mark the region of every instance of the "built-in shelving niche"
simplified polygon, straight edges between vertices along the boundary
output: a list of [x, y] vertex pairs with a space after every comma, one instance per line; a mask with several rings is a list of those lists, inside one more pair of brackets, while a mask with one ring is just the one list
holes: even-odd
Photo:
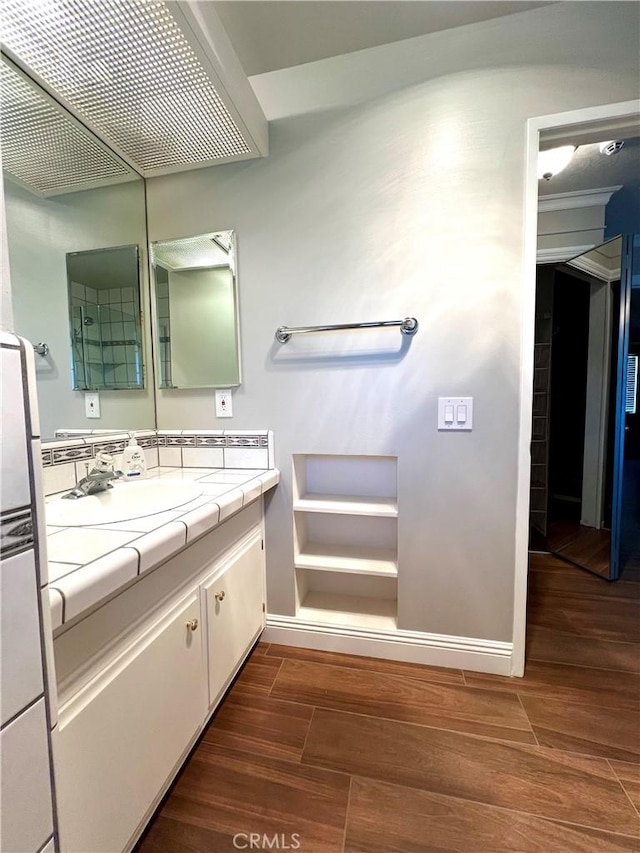
[[398, 565], [397, 530], [397, 457], [298, 454], [293, 456], [294, 474], [293, 514], [294, 526], [294, 558], [296, 574], [297, 618], [306, 621], [387, 630], [397, 628], [397, 587]]

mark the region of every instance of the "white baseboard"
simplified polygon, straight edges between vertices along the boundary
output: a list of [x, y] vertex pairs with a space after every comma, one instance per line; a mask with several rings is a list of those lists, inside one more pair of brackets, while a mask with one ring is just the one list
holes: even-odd
[[501, 675], [511, 675], [513, 643], [400, 630], [387, 631], [305, 622], [293, 617], [268, 614], [265, 630], [260, 641], [271, 643], [429, 665], [469, 670]]

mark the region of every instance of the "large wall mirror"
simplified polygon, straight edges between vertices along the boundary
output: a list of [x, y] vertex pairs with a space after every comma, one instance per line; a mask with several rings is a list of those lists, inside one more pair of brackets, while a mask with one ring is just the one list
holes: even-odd
[[150, 250], [153, 274], [156, 375], [159, 389], [227, 388], [238, 386], [241, 380], [239, 348], [239, 328], [237, 282], [237, 252], [234, 232], [229, 230], [206, 234], [191, 238], [152, 243]]
[[532, 430], [531, 503], [531, 544], [534, 549], [547, 550], [566, 561], [608, 579], [629, 578], [640, 569], [640, 433], [637, 399], [637, 364], [640, 351], [640, 251], [640, 236], [619, 236], [564, 263], [541, 265], [537, 269], [534, 407]]
[[[34, 343], [46, 342], [49, 354], [36, 356], [37, 388], [43, 438], [52, 438], [57, 428], [87, 429], [150, 428], [155, 427], [154, 383], [151, 377], [149, 299], [144, 181], [9, 61], [0, 61], [0, 80], [3, 92], [2, 127], [2, 157], [14, 324], [15, 332]], [[83, 390], [100, 391], [101, 419], [86, 419]]]

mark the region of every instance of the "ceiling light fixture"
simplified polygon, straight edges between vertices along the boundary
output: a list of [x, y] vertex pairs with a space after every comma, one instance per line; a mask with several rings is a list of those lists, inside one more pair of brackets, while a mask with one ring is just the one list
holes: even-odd
[[552, 149], [540, 151], [538, 155], [538, 180], [543, 179], [547, 181], [565, 169], [571, 161], [576, 150], [577, 146], [569, 145]]

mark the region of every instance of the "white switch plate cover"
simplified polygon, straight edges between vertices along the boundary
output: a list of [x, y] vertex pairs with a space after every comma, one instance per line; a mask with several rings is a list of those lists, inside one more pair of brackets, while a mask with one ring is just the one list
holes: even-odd
[[[438, 430], [445, 431], [469, 431], [473, 429], [473, 397], [438, 397]], [[449, 407], [453, 408], [453, 421], [446, 418], [446, 414]]]
[[85, 405], [85, 414], [87, 418], [101, 418], [100, 407], [100, 398], [98, 393], [85, 393], [84, 397]]
[[216, 417], [221, 418], [228, 418], [232, 417], [232, 395], [230, 390], [215, 389], [215, 405]]

